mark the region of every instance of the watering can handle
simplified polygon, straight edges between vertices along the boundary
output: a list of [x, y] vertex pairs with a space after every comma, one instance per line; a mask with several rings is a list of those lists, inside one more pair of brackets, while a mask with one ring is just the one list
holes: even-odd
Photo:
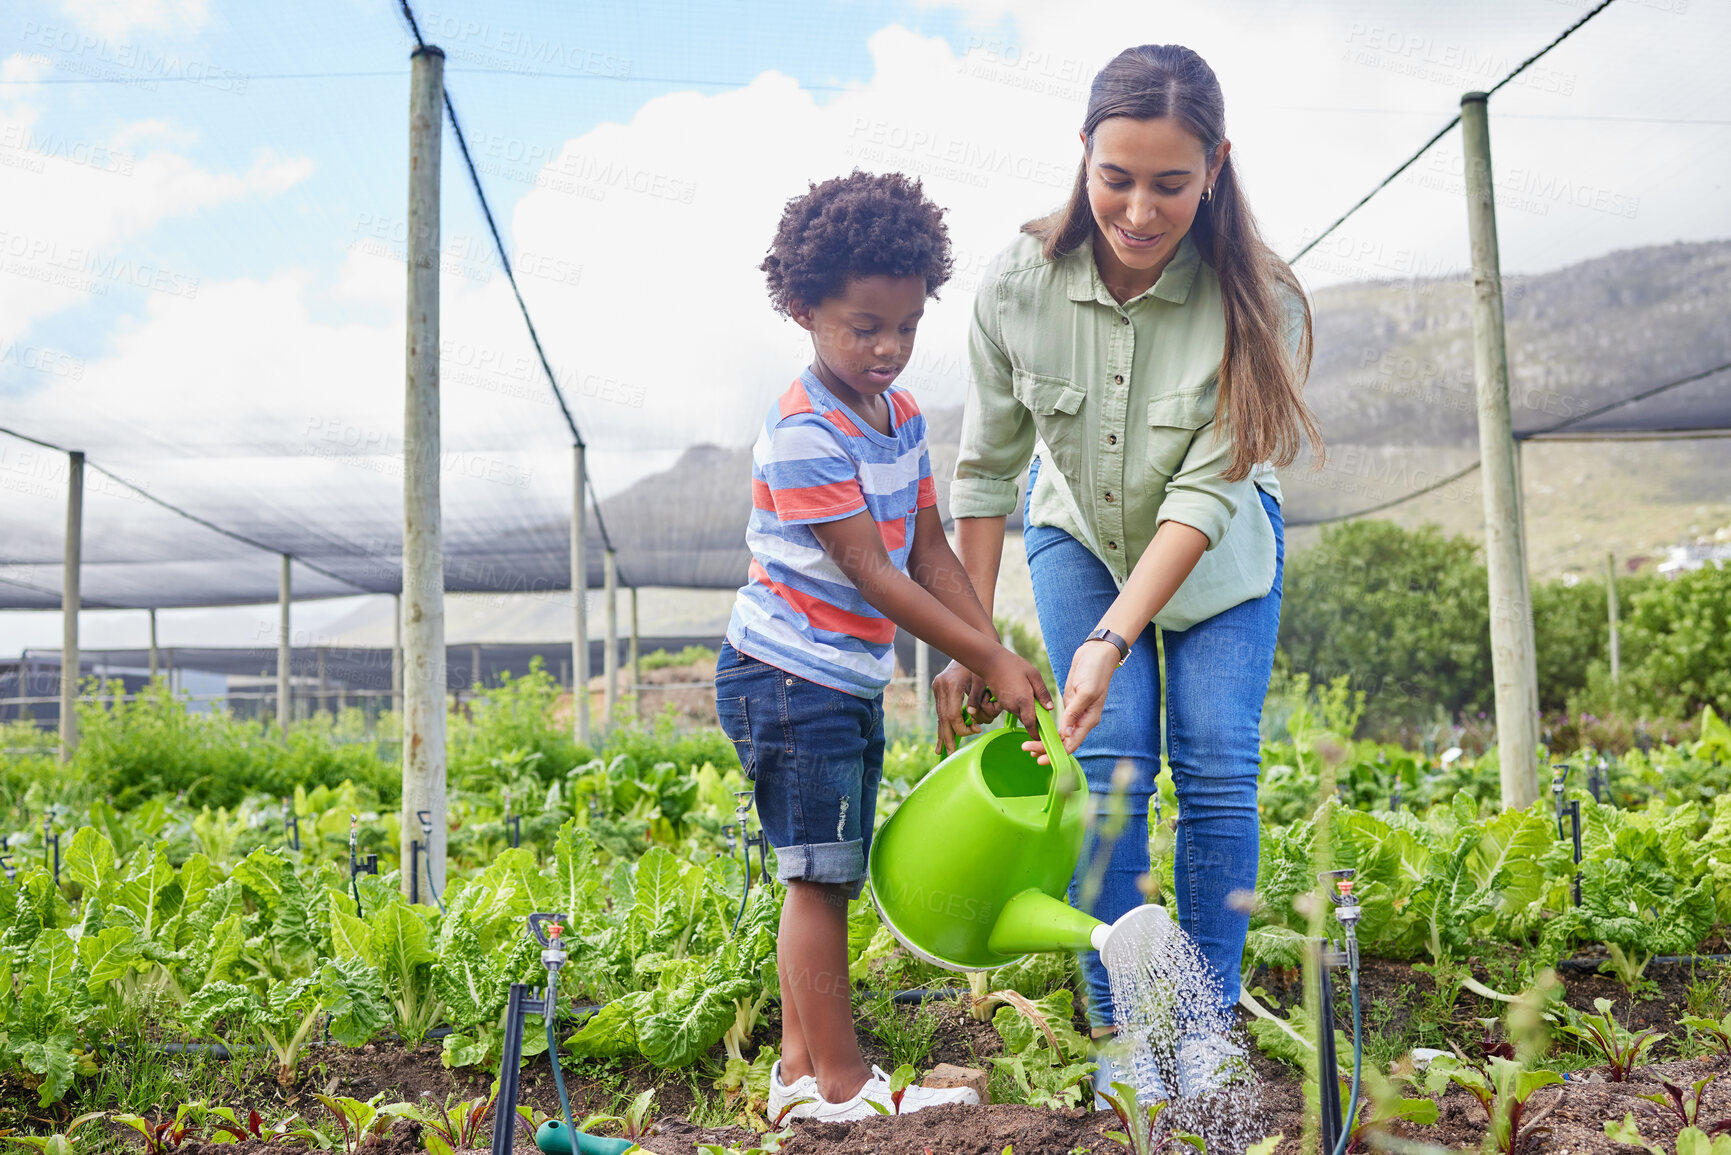
[[1051, 783], [1044, 810], [1048, 817], [1048, 832], [1055, 832], [1061, 821], [1065, 802], [1073, 792], [1086, 789], [1086, 780], [1079, 763], [1063, 744], [1054, 719], [1048, 710], [1036, 702], [1035, 709], [1040, 739], [1047, 753], [1051, 767]]

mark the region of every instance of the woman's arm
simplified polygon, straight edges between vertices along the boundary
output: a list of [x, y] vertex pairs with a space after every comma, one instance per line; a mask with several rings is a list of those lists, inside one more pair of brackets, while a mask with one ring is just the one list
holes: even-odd
[[[1208, 546], [1208, 537], [1201, 531], [1181, 522], [1169, 520], [1163, 522], [1099, 624], [1124, 638], [1132, 646], [1194, 568]], [[1075, 652], [1063, 694], [1064, 711], [1058, 728], [1066, 749], [1073, 752], [1100, 720], [1111, 676], [1121, 661], [1116, 646], [1104, 640], [1084, 641]], [[1045, 759], [1043, 747], [1032, 741], [1025, 746]]]

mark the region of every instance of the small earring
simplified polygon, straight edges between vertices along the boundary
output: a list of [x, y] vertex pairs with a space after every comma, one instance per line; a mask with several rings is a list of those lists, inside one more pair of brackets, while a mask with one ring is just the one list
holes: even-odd
[[1212, 188], [1207, 188], [1201, 198], [1202, 204], [1210, 203], [1212, 199]]

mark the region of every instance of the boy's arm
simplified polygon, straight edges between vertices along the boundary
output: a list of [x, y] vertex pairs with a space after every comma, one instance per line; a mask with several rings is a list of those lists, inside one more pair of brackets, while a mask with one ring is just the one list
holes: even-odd
[[988, 681], [1004, 707], [1013, 711], [1032, 732], [1037, 727], [1032, 706], [1035, 701], [1049, 708], [1053, 701], [1049, 690], [1031, 665], [999, 644], [987, 618], [984, 631], [975, 623], [985, 616], [974, 598], [975, 619], [961, 617], [891, 563], [874, 520], [866, 510], [842, 519], [811, 524], [811, 529], [833, 562], [860, 591], [865, 600], [892, 622], [949, 655]]
[[949, 611], [981, 632], [996, 637], [996, 627], [967, 571], [953, 551], [943, 530], [941, 519], [935, 506], [927, 506], [919, 510], [916, 516], [915, 536], [908, 558], [908, 573], [916, 583], [928, 591]]

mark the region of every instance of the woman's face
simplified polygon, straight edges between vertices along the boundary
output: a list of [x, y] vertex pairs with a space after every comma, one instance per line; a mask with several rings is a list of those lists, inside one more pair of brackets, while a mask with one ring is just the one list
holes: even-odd
[[1210, 158], [1201, 142], [1171, 116], [1138, 121], [1127, 117], [1110, 117], [1096, 127], [1091, 151], [1086, 152], [1088, 196], [1099, 234], [1106, 241], [1109, 253], [1126, 272], [1159, 275], [1194, 221], [1204, 190], [1212, 188], [1229, 153], [1230, 143], [1223, 140]]

